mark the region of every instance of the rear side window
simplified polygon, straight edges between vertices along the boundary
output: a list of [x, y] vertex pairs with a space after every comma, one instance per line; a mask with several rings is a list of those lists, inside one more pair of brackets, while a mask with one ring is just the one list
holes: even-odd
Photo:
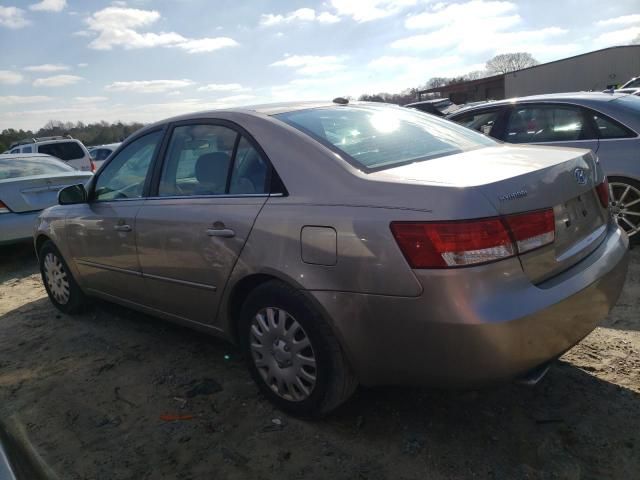
[[452, 120], [468, 128], [470, 128], [486, 135], [490, 135], [497, 132], [493, 131], [501, 112], [498, 108], [491, 111], [486, 111], [472, 112], [455, 117]]
[[277, 118], [306, 133], [330, 148], [346, 155], [345, 160], [364, 171], [375, 171], [410, 163], [459, 153], [496, 144], [493, 140], [456, 124], [411, 109], [357, 105], [359, 106], [338, 106], [295, 111], [276, 115]]
[[22, 147], [22, 153], [33, 153], [33, 151], [32, 146]]
[[586, 139], [587, 136], [583, 112], [580, 108], [569, 106], [535, 106], [516, 106], [512, 111], [505, 132], [505, 141], [511, 143], [565, 142]]
[[80, 159], [84, 157], [84, 151], [77, 142], [55, 142], [57, 143], [46, 144], [38, 146], [38, 152], [51, 155], [65, 161]]
[[636, 136], [632, 131], [615, 121], [599, 113], [593, 112], [592, 117], [596, 126], [599, 138], [606, 139], [630, 138]]

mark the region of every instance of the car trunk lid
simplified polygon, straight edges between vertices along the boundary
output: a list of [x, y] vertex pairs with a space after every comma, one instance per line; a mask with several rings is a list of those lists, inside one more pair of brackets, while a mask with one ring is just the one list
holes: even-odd
[[4, 180], [0, 180], [0, 199], [13, 213], [22, 213], [41, 210], [50, 206], [57, 204], [57, 196], [59, 191], [63, 188], [70, 185], [86, 183], [90, 177], [88, 174], [79, 172], [71, 172], [60, 174], [53, 177], [49, 175], [43, 175], [15, 178]]
[[482, 149], [399, 167], [374, 174], [387, 179], [396, 178], [411, 182], [446, 184], [467, 189], [478, 190], [494, 207], [497, 213], [502, 216], [551, 208], [555, 219], [555, 239], [553, 243], [520, 255], [523, 269], [532, 282], [539, 283], [569, 268], [593, 251], [605, 237], [609, 212], [600, 202], [595, 185], [605, 179], [591, 151], [581, 149], [503, 145]]

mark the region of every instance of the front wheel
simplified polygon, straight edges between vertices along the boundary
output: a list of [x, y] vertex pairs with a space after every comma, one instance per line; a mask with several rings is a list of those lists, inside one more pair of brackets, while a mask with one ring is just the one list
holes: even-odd
[[630, 238], [637, 241], [639, 237], [640, 227], [640, 182], [628, 178], [620, 177], [608, 177], [609, 187], [610, 206], [614, 217], [618, 223], [625, 231]]
[[86, 297], [77, 284], [61, 254], [51, 241], [46, 241], [41, 248], [39, 252], [39, 262], [42, 279], [46, 290], [50, 300], [56, 308], [64, 313], [69, 314], [79, 313], [86, 307], [87, 303]]
[[309, 301], [301, 292], [279, 281], [269, 281], [252, 291], [243, 305], [239, 327], [240, 343], [253, 379], [270, 401], [283, 410], [295, 415], [318, 416], [328, 413], [349, 398], [358, 384], [340, 345], [326, 322]]

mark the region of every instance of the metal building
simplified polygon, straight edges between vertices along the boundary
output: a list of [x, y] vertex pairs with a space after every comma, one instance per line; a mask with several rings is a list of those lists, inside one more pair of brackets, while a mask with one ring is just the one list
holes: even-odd
[[458, 104], [489, 99], [500, 99], [538, 94], [580, 91], [600, 91], [608, 88], [620, 86], [632, 77], [640, 76], [640, 45], [611, 47], [539, 65], [509, 73], [425, 90], [418, 92], [419, 97], [428, 94], [439, 94]]

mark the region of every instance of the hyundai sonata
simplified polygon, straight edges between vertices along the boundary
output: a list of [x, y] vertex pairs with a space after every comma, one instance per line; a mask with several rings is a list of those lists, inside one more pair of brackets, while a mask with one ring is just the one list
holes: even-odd
[[627, 267], [628, 240], [608, 211], [608, 187], [600, 167], [590, 150], [504, 145], [467, 128], [417, 111], [378, 104], [349, 103], [341, 99], [333, 103], [282, 104], [184, 115], [148, 126], [126, 140], [88, 184], [62, 190], [58, 205], [42, 213], [34, 235], [44, 283], [54, 305], [67, 314], [79, 311], [90, 297], [100, 297], [228, 339], [241, 345], [253, 378], [268, 398], [287, 411], [304, 415], [327, 413], [348, 398], [357, 385], [403, 384], [473, 386], [530, 376], [577, 343], [605, 317], [620, 295]]

